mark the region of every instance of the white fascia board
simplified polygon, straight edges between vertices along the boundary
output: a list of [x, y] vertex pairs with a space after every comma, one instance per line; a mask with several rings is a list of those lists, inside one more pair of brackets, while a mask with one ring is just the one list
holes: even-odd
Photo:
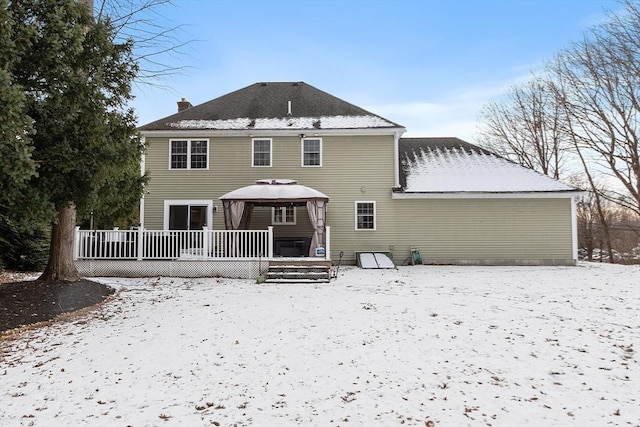
[[173, 138], [188, 137], [192, 138], [203, 137], [236, 137], [240, 136], [247, 137], [276, 136], [299, 136], [303, 133], [306, 137], [366, 135], [393, 135], [405, 133], [407, 129], [400, 127], [394, 127], [390, 128], [371, 128], [349, 129], [269, 129], [243, 130], [186, 130], [182, 129], [176, 130], [152, 130], [140, 131], [140, 135], [147, 138], [152, 137], [164, 137]]
[[392, 199], [524, 199], [522, 198], [531, 199], [566, 198], [574, 198], [586, 194], [582, 191], [568, 191], [564, 192], [511, 192], [507, 193], [487, 192], [460, 192], [426, 193], [404, 193], [392, 192]]

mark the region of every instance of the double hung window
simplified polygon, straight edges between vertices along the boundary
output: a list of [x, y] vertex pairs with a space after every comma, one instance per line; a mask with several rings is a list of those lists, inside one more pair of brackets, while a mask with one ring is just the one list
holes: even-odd
[[252, 166], [257, 167], [270, 167], [272, 164], [272, 139], [252, 139]]
[[170, 169], [208, 169], [208, 140], [170, 140]]
[[376, 230], [376, 201], [355, 201], [355, 230]]
[[317, 167], [322, 166], [322, 140], [319, 138], [302, 138], [302, 166], [315, 166]]

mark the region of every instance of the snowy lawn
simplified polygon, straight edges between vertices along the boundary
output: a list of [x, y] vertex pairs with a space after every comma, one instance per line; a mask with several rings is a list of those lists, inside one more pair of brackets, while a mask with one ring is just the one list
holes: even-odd
[[276, 426], [299, 425], [346, 426], [360, 425], [513, 426], [517, 425], [566, 426], [640, 425], [640, 267], [582, 263], [577, 267], [402, 267], [397, 270], [361, 270], [353, 267], [342, 270], [338, 279], [326, 285], [258, 285], [248, 280], [210, 279], [99, 279], [124, 289], [116, 298], [89, 316], [24, 332], [13, 341], [0, 344], [0, 425], [73, 426], [81, 425], [150, 426]]

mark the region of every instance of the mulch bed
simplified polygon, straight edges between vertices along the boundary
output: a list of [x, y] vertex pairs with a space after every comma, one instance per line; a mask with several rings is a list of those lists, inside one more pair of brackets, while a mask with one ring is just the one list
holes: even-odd
[[76, 282], [47, 282], [35, 280], [18, 281], [9, 283], [0, 283], [0, 332], [18, 327], [52, 319], [63, 313], [68, 313], [100, 303], [115, 292], [115, 289], [103, 284], [84, 279]]

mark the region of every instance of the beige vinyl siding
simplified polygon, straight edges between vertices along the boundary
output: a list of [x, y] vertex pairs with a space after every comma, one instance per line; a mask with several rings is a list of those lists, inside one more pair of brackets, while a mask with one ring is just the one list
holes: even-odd
[[[208, 185], [213, 178], [211, 144], [211, 139], [209, 139], [209, 169], [205, 170], [195, 169], [169, 169], [169, 138], [146, 138], [146, 144], [145, 167], [150, 179], [145, 191], [145, 229], [163, 229], [164, 200], [214, 200], [215, 205], [215, 189]], [[219, 225], [223, 225], [220, 212], [213, 214], [214, 229]]]
[[[329, 196], [327, 222], [339, 247], [341, 241], [360, 241], [362, 246], [368, 244], [373, 238], [354, 231], [354, 200], [376, 200], [378, 210], [388, 211], [391, 207], [391, 189], [394, 183], [393, 151], [394, 147], [393, 136], [322, 136], [322, 167], [301, 167], [301, 139], [297, 136], [273, 136], [273, 158], [272, 167], [252, 167], [252, 137], [209, 137], [209, 170], [169, 170], [169, 138], [147, 138], [146, 167], [150, 175], [150, 181], [145, 198], [145, 227], [151, 229], [163, 229], [163, 199], [210, 199], [221, 208], [220, 196], [235, 189], [252, 184], [258, 179], [273, 179], [280, 178], [295, 179], [300, 184], [315, 188]], [[312, 234], [306, 209], [298, 207], [297, 226], [278, 226], [274, 228], [277, 235], [290, 236]], [[256, 209], [250, 227], [254, 229], [263, 229], [271, 223], [270, 210]], [[224, 229], [223, 213], [220, 208], [214, 215], [214, 229]]]
[[572, 257], [571, 198], [541, 199], [484, 199], [440, 199], [394, 200], [397, 204], [396, 217], [397, 224], [395, 255], [397, 259], [409, 257], [409, 247], [417, 247], [428, 262], [460, 262], [484, 260], [488, 263], [525, 263], [531, 261], [565, 260], [570, 264]]
[[[213, 229], [224, 229], [224, 220], [219, 197], [232, 190], [252, 184], [258, 179], [294, 178], [300, 184], [314, 188], [326, 194], [331, 199], [327, 205], [327, 225], [331, 227], [331, 258], [337, 261], [339, 252], [344, 251], [344, 262], [354, 263], [356, 251], [375, 251], [392, 252], [395, 262], [400, 263], [409, 257], [409, 247], [417, 247], [428, 262], [441, 263], [458, 262], [515, 263], [551, 260], [570, 263], [572, 256], [571, 199], [391, 199], [391, 190], [394, 184], [394, 136], [322, 136], [322, 167], [301, 167], [301, 141], [299, 136], [263, 136], [272, 138], [272, 167], [252, 167], [252, 137], [209, 137], [209, 170], [169, 170], [169, 138], [147, 138], [146, 168], [151, 175], [145, 198], [145, 227], [149, 229], [163, 229], [163, 200], [211, 200], [219, 209], [213, 216]], [[297, 207], [297, 225], [274, 225], [275, 237], [311, 237], [313, 232], [305, 207]], [[376, 230], [355, 230], [355, 201], [376, 201]], [[271, 224], [271, 208], [255, 208], [250, 229], [264, 229]]]

